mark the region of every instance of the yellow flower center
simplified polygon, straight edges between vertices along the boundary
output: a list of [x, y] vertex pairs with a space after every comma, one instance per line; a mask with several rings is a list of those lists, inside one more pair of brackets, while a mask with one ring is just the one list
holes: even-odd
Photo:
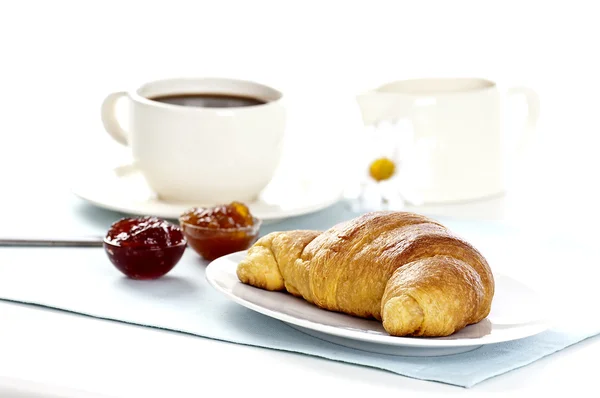
[[379, 182], [390, 178], [394, 175], [395, 171], [395, 163], [388, 158], [383, 157], [373, 161], [370, 166], [369, 171], [370, 176], [375, 180]]

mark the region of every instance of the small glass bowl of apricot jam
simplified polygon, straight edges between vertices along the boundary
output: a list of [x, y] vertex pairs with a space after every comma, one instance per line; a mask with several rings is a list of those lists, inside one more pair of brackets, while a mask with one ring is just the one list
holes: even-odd
[[190, 247], [206, 260], [211, 261], [219, 257], [232, 253], [248, 249], [257, 239], [261, 224], [260, 220], [252, 216], [247, 206], [238, 202], [233, 202], [229, 204], [206, 208], [198, 207], [190, 209], [181, 215], [179, 219], [180, 225]]
[[172, 270], [182, 257], [187, 245], [185, 238], [179, 226], [175, 225], [156, 217], [145, 216], [147, 217], [124, 218], [117, 221], [111, 225], [104, 239], [104, 248], [108, 257], [114, 266], [129, 278], [141, 280], [148, 280], [160, 278]]

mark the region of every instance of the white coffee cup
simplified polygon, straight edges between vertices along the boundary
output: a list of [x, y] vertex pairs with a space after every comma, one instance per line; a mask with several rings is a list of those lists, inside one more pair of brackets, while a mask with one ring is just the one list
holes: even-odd
[[[522, 87], [514, 88], [501, 92], [495, 83], [486, 79], [464, 78], [426, 78], [390, 82], [356, 97], [365, 125], [376, 125], [382, 121], [391, 122], [406, 121], [412, 128], [415, 140], [426, 140], [431, 143], [427, 166], [429, 182], [420, 188], [419, 196], [426, 203], [442, 203], [467, 201], [491, 197], [504, 193], [506, 189], [507, 160], [516, 154], [516, 145], [509, 144], [507, 138], [509, 134], [505, 130], [504, 95], [524, 94], [528, 107], [527, 121], [521, 138], [526, 138], [534, 129], [539, 115], [539, 101], [535, 91]], [[519, 143], [525, 142], [520, 138]]]
[[[207, 205], [225, 203], [236, 200], [246, 202], [253, 201], [272, 179], [281, 157], [286, 119], [282, 93], [268, 86], [249, 81], [217, 78], [179, 78], [149, 82], [129, 92], [119, 92], [111, 94], [104, 100], [101, 110], [103, 123], [106, 130], [117, 142], [131, 147], [134, 163], [146, 179], [150, 187], [161, 200]], [[155, 101], [151, 98], [183, 94], [209, 94], [243, 96], [257, 99], [265, 103], [257, 105], [220, 108], [178, 105]], [[125, 98], [129, 104], [128, 126], [121, 125], [115, 114], [116, 103]]]

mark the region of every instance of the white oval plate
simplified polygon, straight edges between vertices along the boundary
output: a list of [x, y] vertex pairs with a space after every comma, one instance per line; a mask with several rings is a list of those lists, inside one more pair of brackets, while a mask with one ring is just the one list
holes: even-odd
[[238, 252], [220, 258], [210, 263], [206, 270], [206, 278], [213, 287], [234, 301], [250, 309], [285, 322], [294, 328], [315, 337], [341, 345], [366, 351], [395, 355], [422, 356], [434, 356], [454, 354], [473, 350], [484, 345], [520, 339], [534, 335], [548, 329], [547, 314], [539, 297], [525, 285], [507, 276], [499, 274], [495, 274], [496, 290], [490, 314], [487, 318], [477, 324], [468, 326], [451, 336], [439, 338], [409, 337], [390, 336], [378, 321], [365, 319], [321, 309], [301, 299], [284, 292], [270, 292], [241, 283], [236, 274], [237, 265], [244, 257], [247, 252]]
[[[178, 219], [183, 212], [192, 207], [206, 205], [199, 203], [172, 203], [161, 201], [149, 187], [138, 169], [131, 164], [118, 167], [97, 168], [81, 173], [82, 177], [77, 179], [72, 186], [72, 192], [79, 197], [97, 206], [111, 210], [136, 215], [153, 215], [159, 217], [171, 219]], [[307, 180], [302, 180], [288, 176], [281, 176], [275, 179], [265, 188], [256, 201], [246, 203], [254, 216], [260, 218], [263, 222], [274, 221], [319, 211], [337, 202], [342, 197], [342, 189], [330, 181], [313, 179]]]

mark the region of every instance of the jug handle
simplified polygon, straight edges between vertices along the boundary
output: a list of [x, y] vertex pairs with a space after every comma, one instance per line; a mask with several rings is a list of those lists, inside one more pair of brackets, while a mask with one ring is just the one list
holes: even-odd
[[513, 97], [517, 95], [523, 95], [527, 104], [528, 112], [527, 119], [516, 148], [517, 155], [522, 159], [524, 156], [527, 149], [530, 145], [534, 138], [536, 130], [536, 126], [539, 118], [540, 108], [540, 103], [538, 94], [532, 89], [527, 87], [520, 86], [507, 89], [507, 94], [509, 97]]

